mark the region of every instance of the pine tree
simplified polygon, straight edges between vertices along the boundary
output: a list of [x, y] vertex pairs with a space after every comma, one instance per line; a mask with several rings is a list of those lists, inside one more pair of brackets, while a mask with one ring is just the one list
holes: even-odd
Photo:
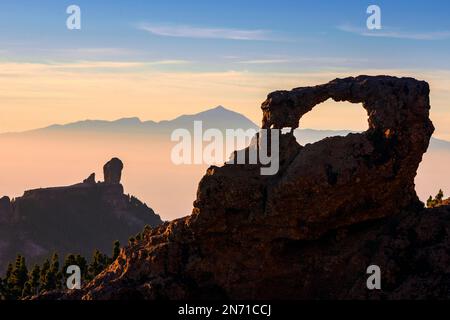
[[427, 207], [430, 208], [434, 208], [442, 205], [443, 200], [444, 196], [444, 193], [441, 188], [438, 193], [435, 197], [434, 199], [430, 196], [427, 201]]
[[50, 261], [47, 259], [46, 259], [40, 271], [40, 289], [41, 291], [48, 290], [49, 284], [48, 278], [48, 274], [50, 270]]
[[21, 296], [23, 298], [31, 296], [34, 294], [33, 291], [32, 286], [30, 281], [27, 281], [24, 285], [24, 287], [22, 291]]
[[76, 258], [74, 254], [68, 254], [65, 259], [62, 267], [62, 271], [63, 275], [64, 283], [68, 280], [66, 279], [70, 276], [67, 273], [67, 271], [68, 267], [72, 265], [76, 265]]
[[444, 196], [444, 194], [442, 190], [441, 188], [436, 196], [435, 200], [439, 203], [437, 204], [441, 204]]
[[113, 261], [115, 261], [118, 257], [120, 253], [120, 243], [117, 239], [114, 243], [113, 247], [112, 260]]
[[62, 272], [61, 274], [59, 267], [60, 269], [59, 257], [57, 253], [54, 253], [53, 257], [52, 258], [51, 268], [51, 272], [53, 279], [52, 278], [53, 283], [52, 285], [52, 289], [60, 289], [62, 286]]
[[13, 269], [13, 264], [11, 263], [9, 263], [7, 269], [5, 277], [5, 279], [3, 279], [3, 292], [2, 294], [4, 299], [7, 300], [14, 298], [12, 296], [11, 289], [9, 284], [11, 280]]
[[72, 265], [76, 265], [76, 256], [74, 254], [70, 254], [68, 255], [67, 255], [64, 261], [63, 266], [63, 270], [66, 271], [69, 266]]
[[428, 208], [432, 208], [434, 205], [433, 199], [432, 196], [430, 196], [427, 201], [427, 206]]
[[54, 253], [50, 262], [47, 258], [41, 270], [40, 275], [41, 290], [49, 291], [54, 290], [61, 287], [61, 281], [59, 273], [59, 258], [57, 253]]
[[41, 272], [39, 265], [35, 265], [30, 274], [29, 275], [29, 281], [31, 286], [32, 294], [34, 295], [39, 293], [40, 287], [40, 270]]
[[109, 264], [109, 257], [98, 250], [95, 250], [93, 255], [92, 260], [89, 266], [88, 271], [91, 279], [95, 278], [98, 274], [102, 272]]
[[28, 280], [28, 271], [26, 265], [25, 259], [22, 255], [18, 255], [13, 268], [8, 279], [8, 286], [11, 294], [13, 298], [18, 298], [22, 296], [22, 292], [25, 284]]
[[88, 271], [88, 267], [87, 260], [79, 254], [75, 256], [75, 265], [79, 266], [79, 267], [81, 271], [81, 276], [82, 280], [90, 280], [89, 278]]
[[1, 278], [0, 279], [0, 301], [6, 300], [6, 295], [7, 295], [6, 291], [5, 280]]
[[91, 280], [104, 270], [112, 261], [113, 257], [116, 260], [120, 253], [120, 241], [115, 241], [113, 247], [112, 256], [111, 258], [97, 250], [94, 251], [90, 265], [85, 258], [80, 255], [71, 254], [67, 256], [61, 270], [58, 254], [54, 253], [51, 260], [46, 259], [41, 267], [36, 264], [29, 273], [26, 266], [25, 257], [18, 255], [14, 264], [10, 263], [7, 269], [5, 278], [0, 280], [0, 300], [10, 300], [29, 297], [42, 292], [62, 288], [68, 276], [66, 273], [67, 268], [72, 265], [76, 265], [80, 268], [82, 280]]

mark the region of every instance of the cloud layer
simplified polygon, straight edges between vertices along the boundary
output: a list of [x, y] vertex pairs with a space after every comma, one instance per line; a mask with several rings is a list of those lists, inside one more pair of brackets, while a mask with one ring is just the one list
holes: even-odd
[[201, 39], [216, 39], [239, 40], [256, 41], [271, 40], [270, 32], [263, 30], [251, 30], [227, 28], [219, 28], [197, 27], [186, 25], [162, 25], [140, 24], [137, 29], [146, 31], [154, 35], [170, 37], [192, 38]]
[[348, 25], [342, 25], [337, 27], [339, 30], [350, 33], [357, 34], [363, 36], [371, 37], [390, 38], [400, 39], [417, 40], [424, 40], [428, 41], [437, 40], [443, 40], [450, 39], [450, 31], [443, 31], [421, 32], [407, 32], [395, 30], [388, 28], [384, 28], [381, 30], [370, 30], [356, 27]]

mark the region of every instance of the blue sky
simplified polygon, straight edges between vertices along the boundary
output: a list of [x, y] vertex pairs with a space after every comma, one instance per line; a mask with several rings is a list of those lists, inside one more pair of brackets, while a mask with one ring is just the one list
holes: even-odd
[[[410, 76], [429, 81], [432, 88], [432, 118], [437, 128], [436, 135], [450, 140], [450, 29], [450, 0], [421, 1], [305, 1], [293, 0], [269, 1], [228, 1], [112, 0], [23, 0], [1, 2], [0, 13], [0, 124], [0, 132], [24, 130], [53, 124], [70, 122], [89, 118], [112, 120], [122, 117], [140, 117], [144, 120], [160, 120], [173, 118], [183, 113], [195, 113], [220, 104], [244, 114], [257, 123], [261, 119], [259, 105], [270, 91], [326, 82], [334, 78], [362, 74], [388, 74], [400, 76]], [[367, 125], [361, 108], [358, 113], [343, 108], [330, 119], [331, 106], [305, 125], [322, 129], [364, 129]], [[73, 3], [81, 8], [81, 30], [67, 30], [66, 25], [66, 8]], [[382, 29], [370, 31], [366, 27], [367, 7], [373, 4], [380, 6]]]
[[[183, 67], [204, 70], [237, 69], [290, 71], [303, 68], [350, 67], [370, 66], [374, 68], [450, 68], [450, 2], [445, 0], [425, 1], [236, 1], [98, 1], [41, 1], [3, 1], [0, 13], [0, 48], [4, 60], [34, 61], [75, 60], [181, 60], [202, 62]], [[363, 35], [367, 16], [366, 9], [371, 3], [381, 6], [383, 30], [378, 31], [379, 37]], [[71, 4], [80, 5], [82, 12], [82, 31], [68, 31], [65, 27], [66, 7]], [[233, 38], [233, 34], [243, 34], [254, 40], [241, 40]], [[180, 33], [180, 29], [184, 30], [179, 37], [172, 36], [174, 32]], [[213, 38], [207, 38], [213, 32]]]

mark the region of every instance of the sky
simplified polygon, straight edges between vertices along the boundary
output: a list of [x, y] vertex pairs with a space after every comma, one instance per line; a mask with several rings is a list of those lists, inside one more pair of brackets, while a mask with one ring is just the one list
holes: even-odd
[[[450, 140], [450, 2], [445, 0], [425, 1], [236, 1], [160, 1], [40, 0], [2, 1], [0, 7], [0, 132], [21, 131], [53, 124], [89, 119], [114, 119], [137, 116], [144, 120], [161, 120], [198, 112], [221, 104], [242, 113], [258, 123], [261, 118], [260, 105], [270, 91], [326, 82], [335, 78], [363, 74], [388, 74], [413, 77], [429, 81], [431, 86], [432, 119], [435, 124], [437, 137]], [[349, 104], [341, 104], [337, 113], [336, 104], [328, 102], [305, 120], [304, 126], [321, 129], [364, 129], [367, 125], [363, 109]], [[368, 30], [366, 25], [368, 5], [378, 5], [381, 10], [381, 30]], [[81, 30], [69, 30], [66, 26], [68, 5], [78, 5], [81, 10]]]

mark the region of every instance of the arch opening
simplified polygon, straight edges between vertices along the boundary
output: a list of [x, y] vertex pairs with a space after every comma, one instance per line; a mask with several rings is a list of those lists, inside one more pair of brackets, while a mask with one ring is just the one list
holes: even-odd
[[339, 136], [345, 136], [350, 133], [362, 132], [368, 130], [368, 115], [361, 103], [341, 102], [336, 102], [329, 98], [328, 100], [315, 106], [312, 110], [307, 113], [300, 119], [299, 128], [295, 130], [294, 134], [298, 143], [304, 145], [310, 143], [314, 143], [328, 137]]

